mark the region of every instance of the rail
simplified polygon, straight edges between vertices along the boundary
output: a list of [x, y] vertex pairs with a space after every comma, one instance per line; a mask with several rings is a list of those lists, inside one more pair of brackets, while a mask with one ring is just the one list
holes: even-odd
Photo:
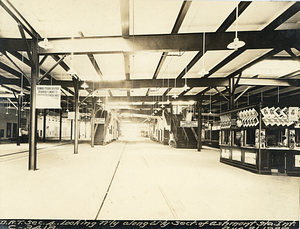
[[191, 129], [194, 135], [196, 140], [198, 141], [198, 137], [196, 132], [192, 126]]
[[182, 127], [182, 130], [184, 134], [185, 138], [188, 144], [189, 140], [188, 136], [184, 127]]

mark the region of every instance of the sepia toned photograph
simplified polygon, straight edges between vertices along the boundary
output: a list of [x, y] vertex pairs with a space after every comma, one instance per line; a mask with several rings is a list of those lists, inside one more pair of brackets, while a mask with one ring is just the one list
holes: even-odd
[[236, 1], [158, 0], [0, 0], [0, 229], [143, 228], [218, 228], [288, 229], [299, 228], [300, 164], [300, 1]]

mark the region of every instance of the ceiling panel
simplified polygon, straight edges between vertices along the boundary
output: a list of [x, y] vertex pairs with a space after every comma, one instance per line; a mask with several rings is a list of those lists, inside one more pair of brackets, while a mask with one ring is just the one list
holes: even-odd
[[112, 95], [115, 96], [127, 96], [127, 90], [111, 90]]
[[211, 32], [215, 32], [220, 26], [227, 17], [234, 9], [238, 3], [238, 1], [193, 1], [178, 33], [185, 33], [204, 32], [202, 31]]
[[177, 77], [184, 69], [188, 64], [194, 57], [197, 53], [198, 52], [185, 52], [181, 53], [179, 52], [173, 53], [169, 52], [159, 73], [157, 78], [161, 78], [166, 79], [166, 78], [173, 79]]
[[219, 51], [207, 51], [192, 68], [188, 72], [184, 78], [199, 78], [203, 76], [201, 75], [199, 75], [198, 72], [202, 70], [203, 66], [207, 72], [208, 71], [210, 70], [231, 54], [235, 51], [233, 50], [221, 50]]
[[228, 75], [238, 69], [253, 61], [263, 55], [272, 50], [268, 49], [256, 49], [254, 50], [247, 50], [231, 61], [226, 65], [220, 69], [215, 73], [212, 75], [224, 74]]
[[130, 95], [133, 96], [145, 96], [148, 90], [147, 88], [142, 88], [138, 89], [134, 89], [130, 90]]
[[132, 54], [130, 57], [130, 79], [152, 79], [161, 56], [161, 52], [156, 52], [154, 53], [138, 53], [133, 56]]
[[206, 87], [195, 87], [193, 88], [186, 93], [184, 94], [187, 95], [196, 95], [206, 89]]
[[172, 96], [176, 94], [176, 95], [180, 95], [184, 90], [183, 88], [172, 88], [167, 94], [167, 96]]
[[[0, 8], [0, 37], [6, 37], [17, 38], [21, 38], [21, 35], [19, 31], [17, 23], [14, 20], [1, 6]], [[29, 35], [26, 36], [29, 38]]]
[[[239, 16], [238, 21], [238, 31], [258, 31], [263, 29], [274, 20], [279, 16], [292, 5], [294, 4], [294, 2], [288, 1], [253, 1], [241, 15]], [[236, 29], [236, 25], [234, 22], [228, 29], [227, 31], [235, 31]]]
[[21, 0], [10, 0], [15, 6], [24, 16], [33, 27], [40, 33], [42, 37], [80, 37], [79, 32], [83, 32], [84, 36], [98, 36], [121, 35], [121, 25], [119, 1], [95, 0], [90, 0], [87, 2], [79, 0], [45, 0], [41, 1], [31, 0], [27, 0], [26, 4]]
[[[125, 75], [124, 58], [123, 54], [106, 54], [102, 55], [94, 55], [94, 56], [103, 75], [103, 80], [110, 80], [108, 81], [115, 80], [125, 80]], [[100, 76], [96, 76], [97, 79]], [[91, 63], [89, 64], [93, 67]]]
[[287, 60], [264, 60], [243, 71], [243, 77], [257, 75], [262, 78], [277, 78], [285, 75], [291, 73], [300, 69], [300, 63], [299, 61]]
[[108, 90], [102, 89], [98, 90], [95, 90], [94, 95], [100, 97], [98, 96], [103, 97], [109, 96], [109, 94]]
[[[286, 57], [290, 57], [290, 54], [288, 53], [284, 50], [280, 52], [275, 55], [276, 56], [278, 56], [283, 57], [281, 56]], [[295, 55], [299, 56], [300, 55], [300, 51], [296, 50], [298, 49], [292, 48], [291, 49], [292, 51]]]
[[159, 96], [163, 95], [168, 88], [166, 87], [162, 87], [160, 88], [150, 88], [149, 91], [148, 95], [151, 96]]
[[149, 34], [170, 34], [175, 23], [176, 19], [181, 7], [183, 1], [181, 0], [172, 1], [164, 0], [140, 0], [136, 1], [132, 0], [130, 2], [130, 35], [136, 34], [134, 35]]
[[300, 12], [297, 13], [287, 20], [282, 24], [278, 27], [277, 26], [276, 30], [285, 30], [296, 29], [300, 29]]

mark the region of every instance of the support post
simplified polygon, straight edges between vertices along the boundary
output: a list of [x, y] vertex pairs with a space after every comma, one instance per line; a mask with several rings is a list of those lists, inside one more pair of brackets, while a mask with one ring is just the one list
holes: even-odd
[[21, 105], [22, 107], [21, 100], [22, 99], [21, 95], [18, 95], [18, 113], [17, 128], [17, 146], [20, 146], [20, 142], [21, 130]]
[[29, 139], [29, 170], [36, 170], [37, 168], [37, 151], [36, 144], [37, 138], [36, 140], [37, 135], [36, 114], [36, 86], [39, 73], [39, 56], [37, 51], [38, 47], [38, 40], [34, 39], [33, 40], [32, 44], [33, 44], [32, 56], [34, 64], [31, 69], [31, 80], [30, 101], [30, 118]]
[[91, 146], [93, 149], [94, 145], [95, 131], [94, 126], [95, 128], [95, 99], [97, 98], [93, 97], [92, 98], [92, 104], [91, 119], [92, 117], [91, 122]]
[[60, 119], [59, 134], [59, 141], [62, 141], [62, 109], [59, 110], [60, 114]]
[[47, 117], [46, 109], [44, 109], [43, 116], [43, 142], [46, 142], [46, 115]]
[[73, 138], [73, 120], [71, 120], [71, 128], [70, 139], [72, 142]]
[[78, 150], [79, 132], [79, 124], [78, 120], [79, 110], [79, 102], [78, 104], [79, 96], [79, 80], [77, 78], [73, 77], [74, 90], [75, 104], [75, 109], [74, 132], [74, 154], [78, 154]]
[[200, 151], [201, 151], [202, 147], [202, 97], [200, 94], [200, 97], [198, 101], [197, 108], [198, 106], [198, 133], [197, 150]]
[[229, 110], [232, 110], [234, 107], [234, 77], [230, 77], [232, 78], [229, 78]]

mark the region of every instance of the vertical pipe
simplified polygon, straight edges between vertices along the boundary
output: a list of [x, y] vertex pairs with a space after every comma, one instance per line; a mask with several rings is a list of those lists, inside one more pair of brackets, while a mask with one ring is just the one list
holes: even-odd
[[78, 154], [78, 146], [79, 132], [79, 128], [78, 124], [79, 124], [78, 120], [79, 110], [79, 106], [78, 102], [79, 98], [79, 81], [76, 77], [76, 80], [73, 76], [74, 89], [75, 93], [74, 92], [75, 102], [75, 118], [74, 123], [75, 121], [74, 130], [74, 154]]
[[95, 130], [94, 132], [95, 128], [94, 130], [95, 126], [95, 99], [97, 98], [93, 97], [92, 98], [92, 108], [91, 119], [92, 117], [91, 122], [91, 145], [92, 149], [94, 146]]
[[202, 97], [201, 94], [197, 103], [198, 111], [198, 133], [197, 150], [200, 151], [201, 151], [202, 145]]
[[60, 127], [59, 132], [59, 141], [62, 141], [62, 109], [59, 110], [60, 116], [60, 126], [59, 129]]
[[43, 142], [46, 142], [46, 115], [47, 117], [46, 109], [44, 109], [43, 116]]
[[17, 146], [20, 146], [20, 142], [21, 130], [21, 108], [22, 104], [21, 103], [21, 98], [22, 98], [19, 94], [18, 97], [18, 113], [17, 128]]
[[31, 80], [30, 101], [30, 117], [29, 138], [29, 170], [36, 170], [37, 168], [37, 161], [36, 140], [36, 134], [37, 130], [36, 121], [36, 87], [39, 71], [39, 58], [37, 50], [38, 48], [38, 41], [34, 39], [33, 40], [32, 45], [33, 43], [32, 55], [34, 64], [35, 65], [31, 67]]

